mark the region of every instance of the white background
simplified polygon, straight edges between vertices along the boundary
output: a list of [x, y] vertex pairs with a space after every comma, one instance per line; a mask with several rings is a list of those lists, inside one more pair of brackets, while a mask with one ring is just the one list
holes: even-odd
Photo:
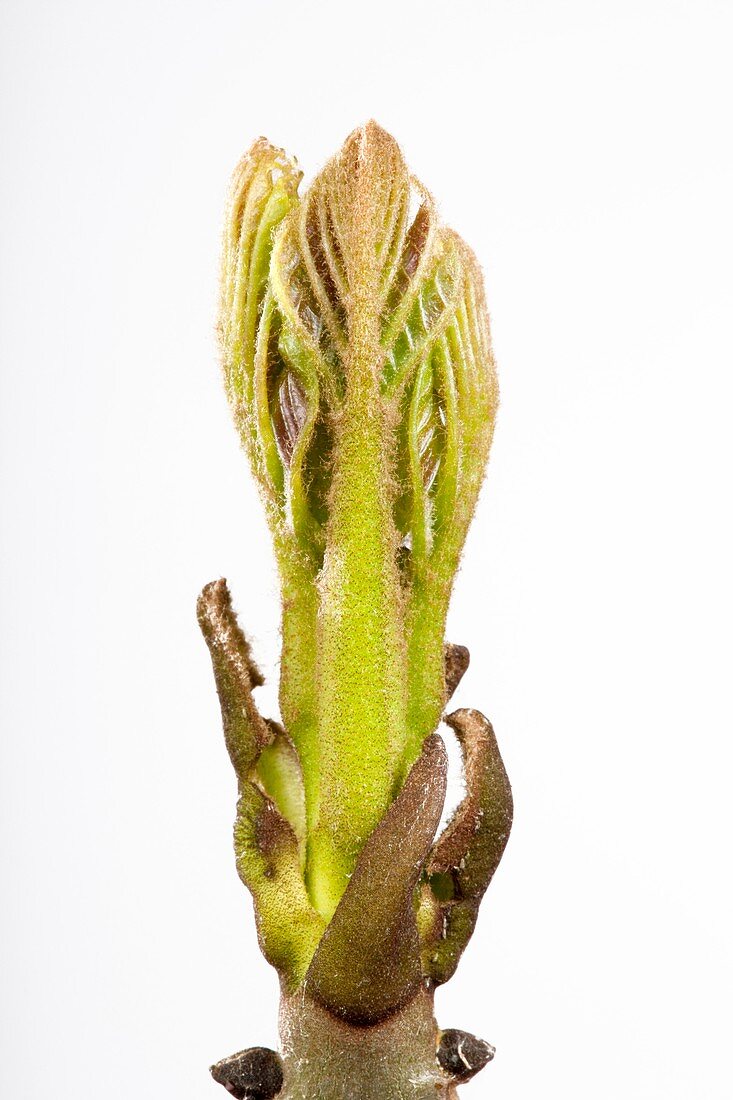
[[724, 1100], [731, 1096], [731, 905], [731, 404], [733, 4], [719, 0], [508, 0], [364, 3], [3, 0], [2, 35], [2, 852], [2, 1095], [17, 1100], [223, 1097], [206, 1072], [209, 1063], [245, 1045], [276, 1043], [276, 981], [257, 951], [249, 901], [234, 872], [230, 835], [235, 785], [224, 750], [208, 656], [195, 628], [194, 598], [205, 581], [224, 573], [271, 682], [262, 697], [274, 707], [278, 641], [276, 585], [262, 513], [225, 407], [214, 339], [218, 240], [229, 171], [260, 132], [298, 155], [309, 178], [357, 124], [373, 116], [399, 138], [411, 166], [438, 198], [444, 219], [469, 239], [485, 268], [503, 399], [489, 474], [455, 593], [448, 636], [470, 646], [474, 661], [455, 701], [484, 709], [495, 723], [516, 795], [515, 831], [461, 969], [437, 1000], [440, 1023], [472, 1030], [497, 1044], [496, 1061], [463, 1092], [467, 1100]]

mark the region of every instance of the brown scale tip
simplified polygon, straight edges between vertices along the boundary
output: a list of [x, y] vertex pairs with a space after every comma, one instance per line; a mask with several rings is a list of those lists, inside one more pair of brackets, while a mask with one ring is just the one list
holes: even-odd
[[495, 1048], [490, 1044], [469, 1033], [456, 1029], [447, 1029], [441, 1033], [436, 1058], [442, 1070], [459, 1082], [467, 1082], [492, 1060], [495, 1054]]
[[205, 585], [197, 600], [197, 616], [200, 628], [208, 644], [218, 650], [235, 662], [243, 661], [250, 687], [257, 687], [264, 684], [264, 678], [253, 659], [249, 644], [238, 624], [232, 603], [231, 595], [225, 578], [220, 578]]
[[466, 647], [458, 644], [446, 643], [444, 651], [445, 677], [446, 694], [447, 700], [450, 700], [462, 679], [470, 664], [470, 653]]
[[275, 1051], [261, 1047], [253, 1047], [230, 1056], [210, 1067], [210, 1072], [214, 1080], [225, 1087], [230, 1094], [238, 1100], [269, 1100], [274, 1097], [281, 1091], [284, 1080], [281, 1059]]

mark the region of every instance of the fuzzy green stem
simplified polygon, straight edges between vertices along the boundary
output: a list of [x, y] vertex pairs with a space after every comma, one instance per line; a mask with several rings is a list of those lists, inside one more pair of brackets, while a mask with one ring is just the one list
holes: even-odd
[[282, 614], [281, 629], [282, 637], [280, 695], [280, 708], [283, 721], [298, 752], [302, 769], [307, 813], [318, 801], [319, 763], [317, 747], [316, 636], [319, 602], [315, 579], [311, 565], [303, 556], [292, 552], [279, 554], [282, 597]]
[[385, 433], [379, 405], [378, 385], [373, 363], [364, 359], [351, 363], [344, 412], [336, 443], [326, 555], [320, 583], [321, 605], [318, 670], [320, 775], [319, 799], [309, 851], [309, 886], [316, 908], [329, 917], [342, 894], [363, 843], [386, 811], [392, 798], [406, 732], [404, 657], [399, 579], [395, 562], [395, 538], [386, 462]]
[[406, 773], [419, 753], [423, 740], [437, 727], [445, 702], [444, 673], [444, 640], [446, 609], [448, 592], [442, 592], [433, 578], [427, 578], [422, 570], [413, 580], [406, 618], [406, 632], [408, 640], [409, 697], [409, 722], [410, 736], [405, 753], [404, 768]]

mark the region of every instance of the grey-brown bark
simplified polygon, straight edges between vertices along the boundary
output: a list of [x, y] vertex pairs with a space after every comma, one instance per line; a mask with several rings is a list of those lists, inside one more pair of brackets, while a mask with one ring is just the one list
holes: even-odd
[[339, 1019], [311, 999], [306, 992], [282, 996], [280, 1016], [282, 1056], [264, 1048], [252, 1048], [232, 1056], [211, 1067], [212, 1076], [238, 1100], [380, 1100], [452, 1100], [457, 1097], [456, 1084], [468, 1080], [493, 1058], [493, 1046], [456, 1028], [440, 1032], [433, 1016], [432, 991], [423, 987], [414, 998], [386, 1020], [369, 1026], [358, 1026]]

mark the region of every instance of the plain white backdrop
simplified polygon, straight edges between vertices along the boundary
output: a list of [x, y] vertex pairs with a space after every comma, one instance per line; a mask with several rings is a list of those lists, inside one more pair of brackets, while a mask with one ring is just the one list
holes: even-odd
[[498, 1046], [495, 1062], [461, 1093], [469, 1100], [727, 1100], [731, 1083], [731, 533], [733, 5], [725, 0], [515, 0], [329, 3], [2, 0], [1, 348], [2, 358], [2, 1040], [0, 1090], [8, 1098], [217, 1100], [207, 1065], [244, 1045], [276, 1043], [276, 980], [256, 948], [250, 902], [234, 871], [230, 834], [235, 796], [207, 654], [195, 626], [194, 599], [206, 580], [225, 574], [270, 682], [260, 697], [274, 710], [278, 646], [277, 586], [263, 516], [222, 395], [214, 336], [219, 230], [229, 171], [260, 132], [297, 155], [309, 179], [354, 126], [373, 116], [399, 139], [411, 166], [438, 198], [443, 217], [471, 243], [484, 266], [503, 397], [492, 460], [452, 605], [449, 638], [469, 645], [474, 662], [455, 699], [493, 718], [516, 795], [515, 831], [458, 974], [438, 997], [439, 1022], [477, 1032]]

